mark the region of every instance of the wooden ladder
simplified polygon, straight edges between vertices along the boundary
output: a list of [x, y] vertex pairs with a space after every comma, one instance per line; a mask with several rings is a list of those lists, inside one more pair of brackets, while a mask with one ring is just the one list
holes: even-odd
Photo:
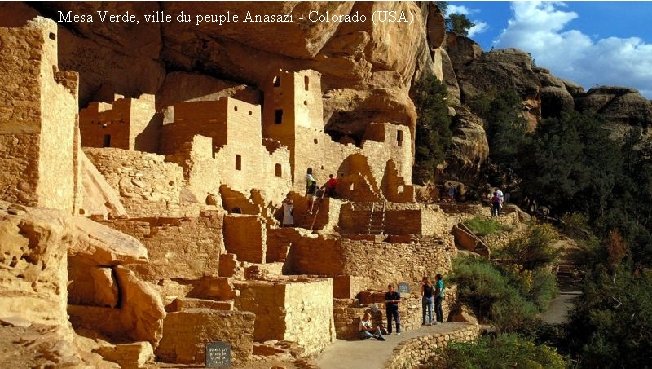
[[377, 212], [376, 208], [376, 204], [372, 203], [369, 219], [368, 226], [368, 234], [379, 234], [383, 233], [384, 229], [386, 212], [386, 204], [385, 200], [382, 204], [382, 206]]

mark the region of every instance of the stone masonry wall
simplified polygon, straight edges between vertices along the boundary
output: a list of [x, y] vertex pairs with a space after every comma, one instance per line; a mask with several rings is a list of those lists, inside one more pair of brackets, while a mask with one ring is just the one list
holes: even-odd
[[111, 148], [86, 148], [84, 150], [88, 158], [104, 176], [109, 184], [119, 193], [123, 204], [129, 216], [133, 217], [162, 216], [181, 216], [180, 201], [180, 194], [183, 183], [183, 172], [181, 167], [176, 164], [164, 162], [164, 156], [136, 151], [130, 151]]
[[163, 327], [163, 337], [156, 351], [157, 358], [164, 362], [192, 364], [205, 364], [205, 345], [210, 342], [219, 341], [229, 342], [232, 349], [232, 358], [234, 363], [241, 363], [248, 360], [253, 351], [253, 336], [255, 315], [249, 312], [205, 309], [191, 309], [183, 311], [170, 313], [165, 317]]
[[444, 333], [436, 333], [419, 337], [403, 342], [396, 347], [390, 359], [384, 366], [385, 369], [396, 369], [415, 368], [431, 360], [435, 357], [437, 349], [447, 346], [449, 342], [468, 342], [477, 339], [479, 335], [479, 326], [466, 323], [447, 323], [445, 328], [456, 329], [452, 332], [448, 331]]
[[3, 71], [0, 82], [3, 87], [0, 91], [0, 198], [26, 205], [60, 209], [72, 213], [77, 203], [79, 170], [76, 154], [79, 143], [77, 135], [77, 73], [58, 71], [57, 44], [57, 25], [52, 21], [37, 17], [22, 28], [0, 28], [0, 44], [2, 48], [0, 63]]
[[451, 270], [451, 259], [456, 254], [456, 250], [449, 237], [442, 239], [431, 237], [415, 238], [415, 242], [405, 243], [390, 243], [371, 240], [333, 239], [320, 237], [316, 239], [306, 238], [292, 244], [286, 264], [288, 274], [309, 274], [333, 277], [340, 275], [348, 275], [366, 278], [368, 288], [384, 290], [388, 283], [408, 282], [413, 290], [418, 289], [422, 276], [433, 276], [438, 273], [446, 275]]
[[267, 251], [266, 247], [267, 241], [266, 226], [263, 217], [248, 215], [228, 215], [224, 217], [224, 241], [226, 246], [226, 250], [230, 253], [236, 254], [239, 260], [255, 263], [265, 263]]
[[324, 279], [315, 281], [290, 283], [286, 285], [285, 296], [285, 308], [286, 312], [285, 319], [286, 329], [284, 339], [297, 342], [306, 349], [307, 354], [319, 352], [334, 341], [336, 337], [333, 318], [333, 283], [332, 279]]
[[222, 231], [223, 213], [216, 211], [203, 211], [199, 217], [169, 218], [156, 217], [144, 218], [116, 219], [104, 222], [109, 227], [132, 236], [141, 241], [148, 250], [149, 256], [149, 263], [128, 266], [139, 278], [151, 282], [156, 283], [164, 279], [198, 279], [205, 276], [218, 276], [219, 256], [225, 252]]
[[[420, 204], [400, 204], [386, 203], [383, 231], [385, 234], [400, 235], [416, 234], [421, 235], [443, 235], [449, 232], [449, 226], [444, 213], [436, 206]], [[342, 206], [339, 222], [341, 232], [345, 234], [363, 234], [367, 233], [369, 220], [371, 213], [371, 203], [349, 203]], [[374, 203], [374, 213], [378, 213], [382, 208], [382, 203]]]
[[[384, 308], [384, 291], [371, 291], [367, 290], [361, 292], [356, 299], [334, 299], [334, 314], [335, 328], [338, 339], [354, 340], [358, 338], [358, 327], [359, 321], [365, 311], [371, 311], [374, 324], [386, 326], [386, 316]], [[422, 299], [420, 295], [420, 290], [416, 289], [406, 294], [402, 294], [402, 300], [399, 306], [399, 313], [401, 321], [401, 329], [407, 331], [420, 328], [422, 321]], [[455, 305], [457, 286], [448, 286], [446, 289], [446, 296], [443, 303], [443, 310], [445, 319], [451, 311], [451, 306]], [[435, 318], [434, 311], [433, 312], [433, 320]]]
[[315, 279], [313, 280], [279, 281], [274, 282], [264, 281], [237, 283], [237, 287], [240, 291], [240, 295], [236, 300], [236, 306], [239, 310], [250, 311], [256, 314], [254, 337], [255, 341], [263, 341], [272, 339], [293, 341], [298, 343], [306, 350], [306, 354], [316, 353], [335, 340], [335, 332], [333, 318], [332, 279]]
[[125, 98], [121, 97], [111, 103], [99, 102], [91, 102], [87, 108], [81, 110], [79, 114], [82, 139], [82, 147], [110, 147], [151, 152], [156, 152], [158, 148], [161, 120], [156, 114], [155, 107], [155, 96], [150, 94], [144, 94], [137, 98]]

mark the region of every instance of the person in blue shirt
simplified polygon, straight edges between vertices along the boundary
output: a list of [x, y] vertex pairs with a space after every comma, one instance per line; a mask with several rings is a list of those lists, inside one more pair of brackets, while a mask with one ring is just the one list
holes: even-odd
[[437, 273], [436, 277], [435, 294], [435, 307], [436, 319], [438, 323], [443, 323], [443, 308], [442, 306], [445, 295], [445, 287], [442, 275]]

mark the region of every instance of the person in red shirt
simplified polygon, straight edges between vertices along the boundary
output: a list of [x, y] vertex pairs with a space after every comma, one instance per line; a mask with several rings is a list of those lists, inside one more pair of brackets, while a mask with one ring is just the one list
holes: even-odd
[[329, 179], [326, 183], [323, 188], [324, 188], [326, 196], [333, 198], [336, 196], [336, 192], [337, 180], [334, 176], [333, 174], [329, 174]]

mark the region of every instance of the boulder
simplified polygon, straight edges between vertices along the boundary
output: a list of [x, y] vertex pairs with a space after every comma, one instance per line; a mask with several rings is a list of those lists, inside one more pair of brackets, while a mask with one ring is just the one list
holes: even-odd
[[0, 318], [10, 317], [44, 325], [60, 326], [70, 338], [73, 331], [69, 329], [66, 310], [67, 300], [67, 264], [67, 252], [73, 243], [74, 226], [69, 222], [69, 216], [55, 210], [27, 208], [0, 201], [0, 275]]
[[462, 322], [474, 324], [478, 325], [478, 319], [474, 315], [472, 310], [467, 306], [462, 304], [458, 304], [454, 306], [450, 313], [449, 313], [447, 321], [450, 322]]
[[74, 243], [68, 251], [70, 256], [87, 265], [112, 265], [145, 263], [148, 259], [148, 250], [135, 238], [112, 229], [106, 226], [83, 217], [75, 217], [72, 223], [75, 229], [76, 239]]
[[163, 321], [166, 315], [163, 303], [159, 293], [150, 283], [138, 280], [132, 272], [120, 266], [116, 268], [117, 277], [121, 288], [122, 298], [122, 303], [120, 319], [123, 326], [129, 333], [130, 338], [139, 341], [147, 341], [155, 347], [157, 346], [162, 337]]
[[106, 345], [94, 350], [106, 360], [118, 363], [121, 369], [136, 369], [143, 368], [146, 363], [155, 361], [152, 345], [148, 342], [138, 342], [136, 343], [128, 344]]

